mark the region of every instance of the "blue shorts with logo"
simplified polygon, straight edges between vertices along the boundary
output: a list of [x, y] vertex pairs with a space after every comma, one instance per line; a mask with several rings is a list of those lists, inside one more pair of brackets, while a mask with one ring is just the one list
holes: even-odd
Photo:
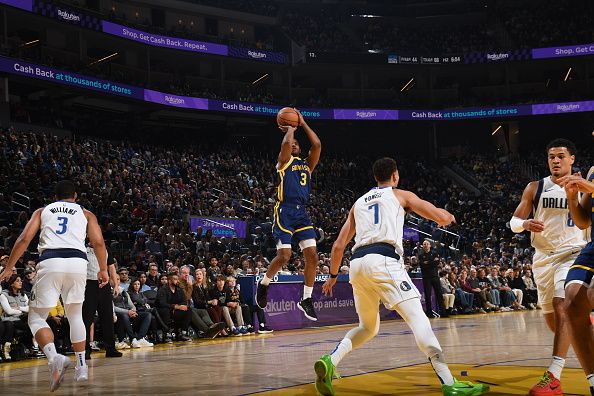
[[572, 283], [577, 283], [582, 284], [586, 287], [594, 286], [592, 283], [594, 276], [594, 242], [589, 242], [582, 250], [572, 266], [571, 266], [567, 275], [565, 284], [566, 286]]
[[282, 203], [276, 203], [274, 211], [274, 223], [272, 229], [273, 235], [275, 242], [279, 242], [284, 245], [290, 245], [293, 240], [297, 242], [309, 239], [316, 239], [316, 234], [309, 216], [306, 211], [305, 206]]

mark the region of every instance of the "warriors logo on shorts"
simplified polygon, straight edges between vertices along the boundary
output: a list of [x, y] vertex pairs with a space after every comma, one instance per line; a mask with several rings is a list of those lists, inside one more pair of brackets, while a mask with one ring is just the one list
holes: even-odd
[[411, 290], [411, 286], [407, 281], [403, 281], [400, 285], [400, 287], [403, 291], [407, 291]]

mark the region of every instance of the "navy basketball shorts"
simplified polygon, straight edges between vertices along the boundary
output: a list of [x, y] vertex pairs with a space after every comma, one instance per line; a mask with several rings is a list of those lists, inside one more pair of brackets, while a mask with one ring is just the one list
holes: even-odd
[[272, 229], [274, 239], [278, 247], [287, 248], [291, 248], [291, 241], [299, 242], [311, 239], [316, 240], [316, 235], [311, 220], [304, 206], [300, 205], [296, 205], [277, 203], [274, 210], [274, 223]]
[[594, 242], [589, 242], [584, 248], [576, 259], [574, 263], [570, 268], [566, 278], [565, 286], [574, 283], [582, 284], [586, 287], [594, 287], [593, 277], [594, 279]]

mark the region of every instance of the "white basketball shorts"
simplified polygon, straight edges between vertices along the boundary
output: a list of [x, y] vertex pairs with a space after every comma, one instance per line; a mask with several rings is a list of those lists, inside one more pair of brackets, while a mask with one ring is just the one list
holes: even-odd
[[371, 295], [375, 301], [381, 301], [387, 309], [394, 309], [396, 305], [404, 301], [415, 298], [420, 298], [420, 294], [410, 278], [404, 267], [402, 262], [394, 258], [376, 254], [368, 254], [362, 257], [352, 260], [350, 264], [350, 282], [353, 287], [353, 292], [356, 303], [358, 299], [357, 295], [364, 294], [369, 298]]
[[74, 257], [72, 258], [52, 258], [41, 261], [37, 267], [37, 271], [36, 280], [33, 286], [30, 301], [30, 306], [36, 308], [51, 308], [56, 306], [61, 294], [64, 304], [82, 303], [84, 300], [86, 281], [86, 275], [87, 261], [81, 258]]
[[561, 298], [565, 298], [565, 281], [570, 267], [575, 261], [581, 250], [582, 249], [576, 248], [557, 253], [548, 254], [537, 250], [534, 255], [532, 269], [537, 289], [539, 303], [544, 314], [550, 313], [554, 312], [553, 301], [553, 297]]

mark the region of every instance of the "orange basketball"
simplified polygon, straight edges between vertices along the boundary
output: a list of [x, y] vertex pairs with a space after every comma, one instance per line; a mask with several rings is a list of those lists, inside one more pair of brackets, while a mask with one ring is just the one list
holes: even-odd
[[288, 126], [297, 127], [299, 124], [299, 116], [297, 112], [292, 108], [288, 107], [283, 107], [277, 114], [277, 124], [280, 126]]

